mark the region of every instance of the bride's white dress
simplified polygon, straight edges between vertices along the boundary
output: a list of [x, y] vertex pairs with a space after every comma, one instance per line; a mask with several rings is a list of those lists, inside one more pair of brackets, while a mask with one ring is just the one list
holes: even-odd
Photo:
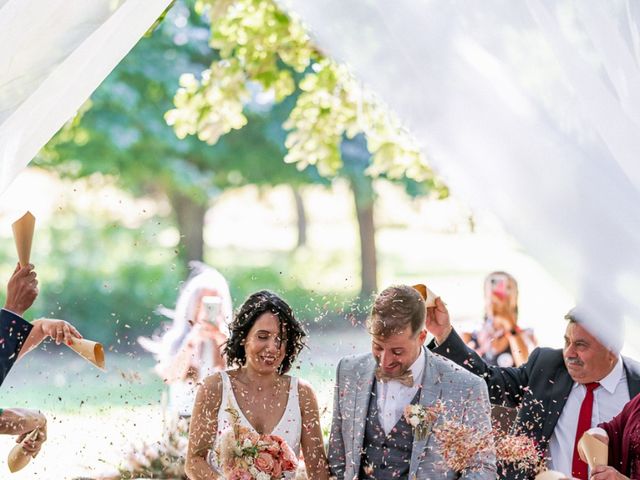
[[[301, 410], [300, 411], [298, 392], [298, 378], [291, 376], [287, 405], [284, 413], [274, 429], [270, 433], [282, 437], [298, 457], [300, 453], [300, 443], [302, 427]], [[225, 410], [229, 407], [235, 408], [239, 415], [239, 420], [242, 425], [254, 431], [255, 429], [246, 418], [239, 406], [236, 399], [229, 376], [224, 370], [220, 372], [223, 384], [222, 398], [218, 415], [218, 427], [213, 448], [210, 452], [209, 457], [209, 464], [219, 472], [215, 451], [220, 441], [221, 436], [233, 426], [233, 417]], [[288, 473], [285, 478], [293, 478], [294, 473]]]

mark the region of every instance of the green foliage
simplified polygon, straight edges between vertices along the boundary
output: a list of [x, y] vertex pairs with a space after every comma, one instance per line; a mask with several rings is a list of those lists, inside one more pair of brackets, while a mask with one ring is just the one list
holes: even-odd
[[174, 100], [175, 108], [167, 112], [165, 117], [181, 139], [196, 134], [202, 140], [214, 145], [225, 134], [250, 124], [244, 112], [250, 97], [249, 86], [256, 83], [263, 91], [272, 93], [276, 103], [295, 93], [300, 95], [283, 126], [289, 131], [285, 145], [288, 151], [284, 160], [302, 169], [314, 164], [324, 177], [339, 174], [343, 163], [340, 146], [344, 140], [363, 134], [372, 157], [366, 173], [373, 176], [383, 175], [393, 179], [410, 179], [426, 183], [441, 196], [446, 196], [446, 188], [434, 176], [414, 140], [401, 125], [398, 120], [378, 98], [356, 81], [347, 68], [325, 57], [312, 42], [299, 19], [283, 11], [275, 0], [198, 0], [198, 9], [207, 13], [213, 26], [209, 44], [219, 55], [202, 74], [199, 81], [193, 73], [183, 76]]

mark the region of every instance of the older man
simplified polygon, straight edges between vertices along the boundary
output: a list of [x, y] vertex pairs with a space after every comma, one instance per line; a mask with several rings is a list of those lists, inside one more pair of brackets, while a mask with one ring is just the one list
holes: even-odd
[[[527, 362], [518, 368], [502, 368], [488, 365], [472, 350], [466, 346], [451, 325], [448, 312], [442, 300], [437, 298], [436, 307], [427, 309], [426, 328], [436, 337], [428, 348], [452, 360], [472, 372], [484, 378], [488, 386], [492, 403], [519, 408], [514, 428], [533, 437], [549, 458], [550, 468], [579, 479], [588, 479], [588, 467], [577, 454], [577, 443], [586, 430], [617, 415], [629, 400], [640, 392], [640, 363], [620, 356], [617, 347], [606, 346], [588, 331], [573, 310], [569, 313], [563, 349], [538, 348], [531, 353]], [[503, 478], [530, 478], [531, 472], [504, 471]]]
[[449, 471], [443, 460], [443, 454], [432, 435], [425, 438], [415, 434], [403, 414], [405, 406], [415, 403], [427, 407], [435, 405], [440, 401], [446, 405], [447, 413], [456, 415], [476, 425], [479, 430], [490, 431], [489, 401], [486, 387], [481, 380], [443, 358], [424, 349], [426, 334], [424, 323], [425, 306], [421, 295], [411, 287], [402, 285], [386, 288], [375, 300], [368, 323], [372, 345], [370, 353], [343, 358], [338, 365], [334, 398], [334, 408], [329, 447], [329, 461], [332, 473], [340, 480], [368, 480], [409, 479], [414, 480], [462, 478], [467, 479], [494, 479], [496, 474], [495, 458], [491, 451], [475, 456], [464, 472]]

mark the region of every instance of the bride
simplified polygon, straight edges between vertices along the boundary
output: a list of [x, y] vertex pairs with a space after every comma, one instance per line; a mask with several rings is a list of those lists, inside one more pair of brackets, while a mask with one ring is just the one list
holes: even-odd
[[[281, 436], [298, 456], [302, 450], [309, 479], [324, 480], [330, 478], [322, 438], [317, 401], [313, 390], [309, 384], [287, 374], [304, 344], [305, 332], [287, 303], [272, 292], [260, 291], [250, 296], [240, 309], [230, 327], [231, 335], [225, 346], [227, 364], [238, 368], [220, 372], [206, 378], [198, 392], [192, 414], [185, 470], [191, 480], [223, 479], [217, 466], [215, 450], [222, 434], [231, 427], [233, 419], [226, 409], [232, 407], [238, 412], [241, 423], [259, 434], [273, 434]], [[292, 478], [292, 473], [284, 478]]]

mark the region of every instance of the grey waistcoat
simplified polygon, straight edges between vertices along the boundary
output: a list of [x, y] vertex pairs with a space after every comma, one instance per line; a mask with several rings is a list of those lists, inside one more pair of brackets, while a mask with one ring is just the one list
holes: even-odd
[[[376, 392], [376, 386], [374, 381], [369, 403], [363, 446], [362, 460], [358, 479], [363, 480], [407, 479], [409, 473], [411, 456], [413, 444], [413, 429], [402, 416], [388, 435], [386, 435], [379, 419]], [[410, 403], [417, 403], [420, 397], [420, 389]]]

